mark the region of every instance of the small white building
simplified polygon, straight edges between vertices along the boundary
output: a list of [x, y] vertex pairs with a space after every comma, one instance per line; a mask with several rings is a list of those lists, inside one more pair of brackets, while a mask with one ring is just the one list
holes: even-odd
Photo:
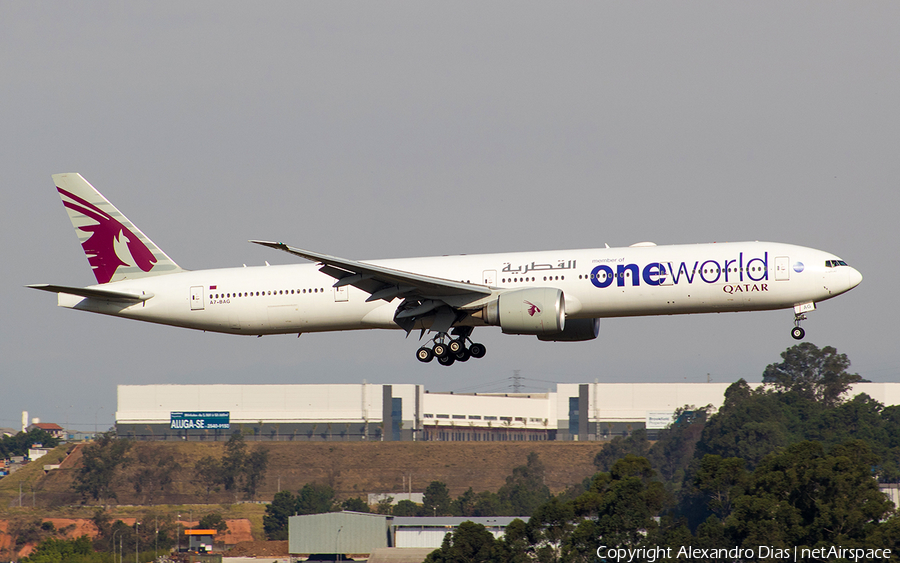
[[31, 462], [41, 458], [50, 452], [52, 450], [49, 448], [45, 448], [40, 444], [34, 444], [28, 451], [28, 458]]
[[373, 506], [390, 499], [390, 505], [396, 505], [401, 501], [406, 500], [418, 504], [424, 504], [424, 492], [400, 492], [398, 493], [368, 493], [367, 499], [367, 503], [369, 506]]

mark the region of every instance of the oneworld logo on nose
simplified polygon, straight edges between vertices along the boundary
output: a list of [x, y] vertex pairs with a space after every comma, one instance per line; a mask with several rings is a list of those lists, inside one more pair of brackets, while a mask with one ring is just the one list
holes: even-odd
[[697, 280], [706, 284], [721, 283], [734, 283], [748, 281], [756, 282], [768, 280], [768, 251], [761, 257], [746, 258], [742, 251], [735, 259], [696, 261], [692, 264], [685, 262], [650, 262], [642, 268], [636, 264], [617, 264], [614, 270], [611, 266], [603, 265], [596, 266], [591, 272], [590, 281], [596, 288], [607, 288], [615, 282], [617, 287], [624, 287], [630, 279], [630, 286], [640, 286], [642, 281], [647, 286], [676, 285], [681, 283], [692, 284]]

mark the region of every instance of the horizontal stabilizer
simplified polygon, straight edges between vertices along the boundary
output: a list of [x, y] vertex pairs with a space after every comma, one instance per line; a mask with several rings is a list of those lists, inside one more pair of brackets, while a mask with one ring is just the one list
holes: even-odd
[[84, 298], [123, 302], [136, 303], [148, 300], [155, 295], [151, 293], [146, 293], [138, 294], [122, 292], [96, 288], [85, 288], [64, 286], [45, 284], [34, 284], [25, 286], [30, 288], [57, 293], [62, 293], [79, 296]]

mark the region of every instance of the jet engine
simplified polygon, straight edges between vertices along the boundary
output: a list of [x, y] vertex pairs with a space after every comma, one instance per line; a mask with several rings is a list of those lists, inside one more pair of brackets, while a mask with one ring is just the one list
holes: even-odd
[[567, 319], [563, 331], [556, 334], [538, 334], [537, 338], [542, 341], [562, 342], [566, 341], [571, 342], [592, 340], [597, 338], [600, 328], [600, 320], [596, 318], [592, 319]]
[[482, 319], [486, 324], [501, 327], [503, 333], [525, 335], [552, 335], [562, 333], [566, 326], [564, 297], [561, 290], [554, 288], [531, 288], [504, 292], [498, 298], [473, 315]]

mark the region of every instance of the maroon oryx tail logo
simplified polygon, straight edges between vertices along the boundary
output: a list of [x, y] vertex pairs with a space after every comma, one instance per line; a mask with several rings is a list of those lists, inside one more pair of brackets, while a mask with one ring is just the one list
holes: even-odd
[[541, 308], [537, 305], [526, 300], [522, 301], [527, 305], [529, 306], [528, 310], [528, 314], [533, 317], [536, 314], [540, 314], [541, 312]]
[[[97, 224], [77, 227], [91, 235], [82, 244], [84, 251], [93, 270], [98, 283], [109, 283], [119, 266], [136, 266], [145, 272], [149, 272], [157, 261], [154, 255], [137, 236], [120, 222], [93, 204], [61, 188], [57, 187], [60, 194], [72, 201], [63, 200], [64, 206], [93, 219]], [[116, 244], [125, 242], [134, 264], [125, 263], [116, 251]]]

